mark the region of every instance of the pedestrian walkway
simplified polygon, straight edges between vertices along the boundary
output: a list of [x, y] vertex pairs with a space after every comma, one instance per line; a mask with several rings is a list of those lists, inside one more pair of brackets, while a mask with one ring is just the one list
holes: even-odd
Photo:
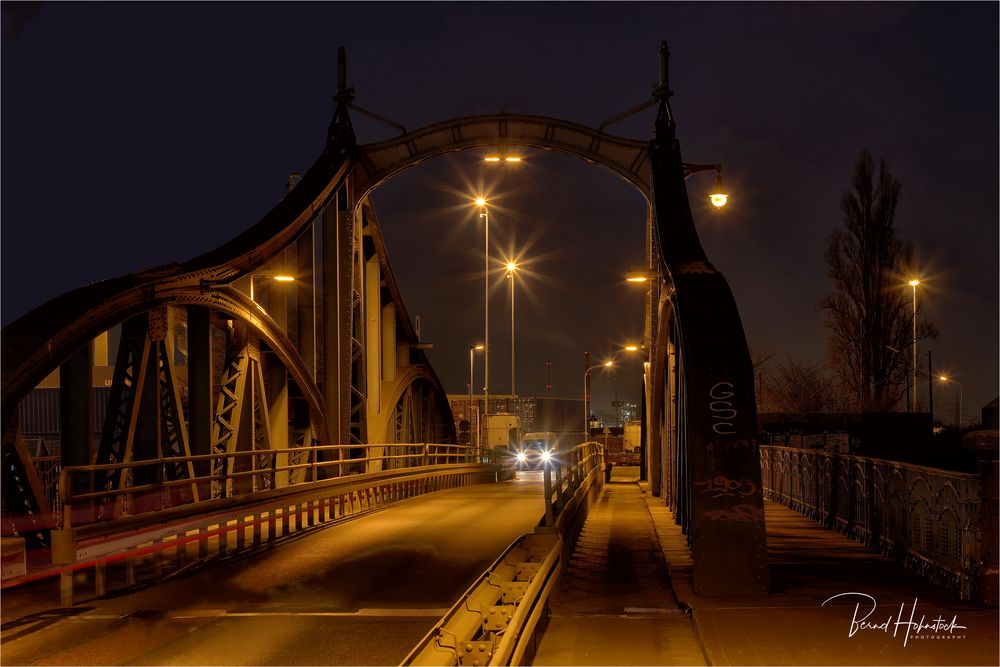
[[572, 558], [564, 573], [547, 628], [539, 644], [532, 665], [707, 665], [695, 635], [691, 617], [680, 608], [667, 579], [665, 565], [641, 491], [634, 480], [624, 481], [621, 470], [615, 469], [616, 475], [599, 500], [591, 509]]
[[[667, 563], [671, 583], [680, 604], [690, 606], [697, 635], [710, 665], [999, 665], [998, 609], [984, 609], [923, 581], [864, 546], [778, 504], [765, 503], [771, 595], [747, 598], [701, 598], [694, 592], [691, 556], [682, 533], [662, 500], [644, 493], [641, 497], [647, 505]], [[926, 623], [937, 627], [917, 628], [921, 618]]]

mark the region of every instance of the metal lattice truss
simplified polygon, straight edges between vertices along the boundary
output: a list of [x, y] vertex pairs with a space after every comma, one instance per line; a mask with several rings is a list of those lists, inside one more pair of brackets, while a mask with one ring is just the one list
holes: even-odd
[[[270, 488], [270, 456], [265, 453], [271, 449], [271, 429], [267, 407], [267, 399], [258, 343], [255, 335], [246, 335], [244, 343], [234, 345], [220, 386], [212, 435], [213, 475], [211, 498], [232, 496], [239, 487], [251, 493], [259, 488]], [[241, 484], [231, 476], [235, 471], [263, 471], [260, 475], [250, 475], [246, 483]], [[241, 459], [227, 456], [239, 451], [263, 452], [259, 455]]]

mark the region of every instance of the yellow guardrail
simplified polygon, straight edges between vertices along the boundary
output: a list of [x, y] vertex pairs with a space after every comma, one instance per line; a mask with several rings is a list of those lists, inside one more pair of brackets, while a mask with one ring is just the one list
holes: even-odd
[[550, 596], [561, 575], [563, 562], [570, 554], [594, 494], [604, 486], [604, 448], [600, 443], [588, 442], [552, 458], [543, 469], [545, 513], [536, 532], [519, 537], [476, 581], [450, 610], [424, 637], [403, 661], [400, 666], [487, 665], [523, 665], [530, 648], [534, 646], [540, 622], [547, 613]]
[[561, 571], [562, 539], [554, 533], [535, 533], [519, 537], [468, 590], [400, 664], [405, 665], [483, 665], [518, 664], [523, 657], [526, 645], [522, 638], [531, 637], [543, 613], [550, 593]]

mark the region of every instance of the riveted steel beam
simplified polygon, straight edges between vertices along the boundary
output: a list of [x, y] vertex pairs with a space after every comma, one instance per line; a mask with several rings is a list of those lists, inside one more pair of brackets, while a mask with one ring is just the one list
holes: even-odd
[[649, 159], [647, 142], [618, 137], [569, 121], [541, 116], [500, 114], [458, 118], [428, 126], [381, 142], [359, 146], [355, 172], [355, 188], [359, 199], [364, 198], [381, 183], [400, 171], [430, 158], [452, 152], [483, 147], [508, 146], [523, 146], [558, 151], [578, 157], [607, 169], [633, 185], [648, 199], [650, 187], [648, 179]]

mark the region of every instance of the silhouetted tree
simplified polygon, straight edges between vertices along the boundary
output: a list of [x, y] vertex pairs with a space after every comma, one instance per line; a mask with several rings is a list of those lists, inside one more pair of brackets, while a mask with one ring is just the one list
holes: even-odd
[[833, 412], [844, 407], [838, 404], [839, 393], [835, 382], [831, 379], [821, 363], [813, 360], [794, 360], [787, 357], [784, 362], [779, 364], [769, 383], [768, 392], [775, 412], [805, 413]]
[[[848, 395], [849, 404], [865, 411], [889, 410], [906, 393], [910, 362], [913, 316], [908, 279], [913, 269], [912, 246], [903, 244], [897, 237], [894, 226], [901, 185], [892, 175], [885, 161], [879, 160], [877, 180], [871, 154], [862, 150], [856, 162], [851, 190], [844, 193], [841, 204], [846, 230], [833, 231], [825, 257], [836, 291], [822, 300], [820, 305], [831, 333], [830, 346], [831, 364]], [[918, 338], [937, 335], [932, 325], [926, 321], [918, 327]]]

